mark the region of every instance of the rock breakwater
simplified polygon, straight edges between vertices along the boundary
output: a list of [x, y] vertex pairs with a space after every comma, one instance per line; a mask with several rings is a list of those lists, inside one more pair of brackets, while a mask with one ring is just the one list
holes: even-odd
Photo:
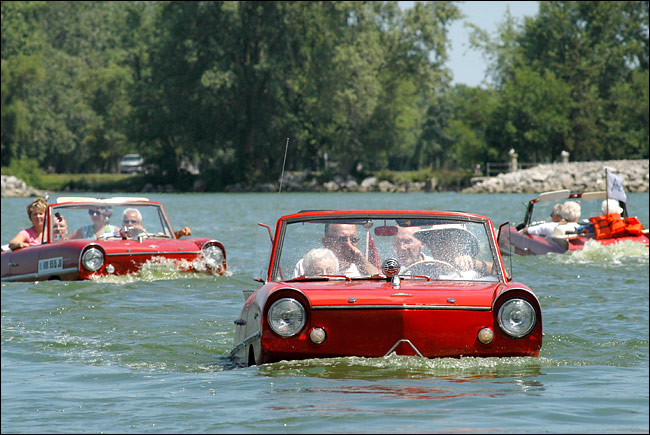
[[624, 178], [624, 188], [626, 192], [649, 192], [649, 160], [645, 160], [619, 160], [541, 164], [531, 168], [503, 174], [493, 177], [478, 177], [474, 179], [475, 184], [462, 190], [462, 193], [533, 193], [565, 189], [576, 191], [592, 191], [605, 190], [606, 186], [605, 175], [605, 167], [609, 168], [613, 173]]

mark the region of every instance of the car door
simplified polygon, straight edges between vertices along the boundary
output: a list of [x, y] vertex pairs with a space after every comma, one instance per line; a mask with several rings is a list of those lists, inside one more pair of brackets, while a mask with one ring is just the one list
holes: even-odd
[[12, 251], [4, 252], [2, 255], [2, 280], [25, 279], [35, 278], [37, 270], [37, 264], [40, 246], [33, 246], [31, 247], [23, 248]]

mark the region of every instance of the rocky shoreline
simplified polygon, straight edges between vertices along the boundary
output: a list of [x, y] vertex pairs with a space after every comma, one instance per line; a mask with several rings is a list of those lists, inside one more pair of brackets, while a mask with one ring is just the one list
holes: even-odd
[[[626, 192], [649, 192], [649, 160], [645, 160], [620, 160], [542, 164], [528, 169], [505, 173], [492, 177], [473, 177], [471, 186], [461, 190], [462, 193], [532, 193], [564, 189], [575, 191], [605, 190], [605, 167], [609, 168], [616, 174], [623, 177], [625, 181], [624, 188]], [[424, 182], [407, 181], [395, 183], [373, 177], [369, 177], [359, 182], [351, 177], [346, 178], [339, 176], [330, 181], [319, 183], [314, 179], [309, 180], [309, 174], [301, 172], [285, 174], [282, 185], [282, 191], [325, 192], [406, 192], [418, 191], [433, 192], [438, 190], [437, 180], [433, 178]], [[18, 197], [41, 196], [44, 192], [29, 186], [23, 181], [13, 176], [2, 175], [2, 197]], [[225, 192], [277, 192], [280, 186], [277, 182], [251, 186], [233, 185], [226, 187]], [[172, 192], [171, 186], [158, 186], [146, 185], [142, 192]], [[202, 191], [199, 187], [194, 191]]]
[[592, 191], [605, 190], [606, 186], [605, 177], [605, 167], [609, 168], [613, 173], [624, 178], [624, 188], [626, 192], [649, 192], [649, 160], [612, 160], [610, 161], [578, 162], [542, 164], [531, 168], [484, 178], [480, 177], [475, 178], [472, 186], [462, 190], [463, 193], [532, 193], [565, 189], [576, 191]]
[[44, 192], [27, 185], [23, 180], [21, 180], [14, 176], [1, 175], [1, 197], [35, 197], [42, 196]]

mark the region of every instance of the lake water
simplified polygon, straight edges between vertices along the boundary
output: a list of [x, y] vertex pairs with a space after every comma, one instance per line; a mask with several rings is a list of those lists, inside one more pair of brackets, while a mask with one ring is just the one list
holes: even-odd
[[[227, 249], [229, 275], [218, 277], [148, 272], [137, 278], [121, 277], [92, 282], [2, 283], [1, 433], [524, 433], [649, 433], [649, 249], [641, 245], [591, 246], [583, 252], [511, 259], [515, 279], [531, 286], [542, 303], [545, 338], [539, 358], [473, 358], [429, 360], [412, 357], [318, 359], [243, 368], [233, 368], [228, 356], [233, 345], [234, 325], [244, 301], [242, 290], [256, 288], [258, 222], [273, 224], [278, 216], [303, 209], [420, 209], [465, 210], [489, 216], [496, 226], [507, 220], [520, 223], [529, 194], [412, 193], [152, 194], [148, 197], [163, 202], [175, 228], [190, 225], [195, 236], [216, 237]], [[2, 198], [2, 245], [28, 224], [25, 208], [32, 198]], [[648, 228], [649, 194], [628, 194], [628, 209]]]

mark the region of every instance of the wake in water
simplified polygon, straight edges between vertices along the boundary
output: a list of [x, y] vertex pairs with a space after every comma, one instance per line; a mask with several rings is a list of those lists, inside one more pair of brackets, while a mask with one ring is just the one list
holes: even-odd
[[568, 252], [561, 254], [547, 254], [551, 257], [564, 264], [580, 264], [595, 263], [612, 266], [616, 266], [630, 262], [634, 262], [643, 265], [648, 265], [649, 253], [649, 248], [642, 243], [627, 241], [618, 244], [602, 245], [594, 240], [589, 240], [582, 250]]
[[438, 358], [432, 359], [410, 356], [393, 355], [388, 357], [378, 358], [348, 357], [321, 359], [314, 359], [294, 361], [283, 361], [258, 367], [260, 374], [266, 376], [301, 376], [338, 379], [416, 379], [436, 377], [473, 378], [481, 377], [524, 376], [534, 376], [540, 374], [542, 367], [557, 366], [557, 363], [545, 358], [517, 357], [484, 358], [476, 357], [450, 358]]
[[[220, 275], [210, 273], [203, 259], [196, 259], [191, 262], [183, 259], [179, 260], [171, 259], [163, 257], [154, 257], [143, 264], [140, 270], [136, 273], [118, 276], [114, 275], [110, 275], [94, 278], [93, 281], [104, 283], [122, 284], [137, 281], [153, 281], [183, 278], [198, 279], [212, 278]], [[227, 276], [232, 276], [232, 272], [228, 270], [222, 275]]]

